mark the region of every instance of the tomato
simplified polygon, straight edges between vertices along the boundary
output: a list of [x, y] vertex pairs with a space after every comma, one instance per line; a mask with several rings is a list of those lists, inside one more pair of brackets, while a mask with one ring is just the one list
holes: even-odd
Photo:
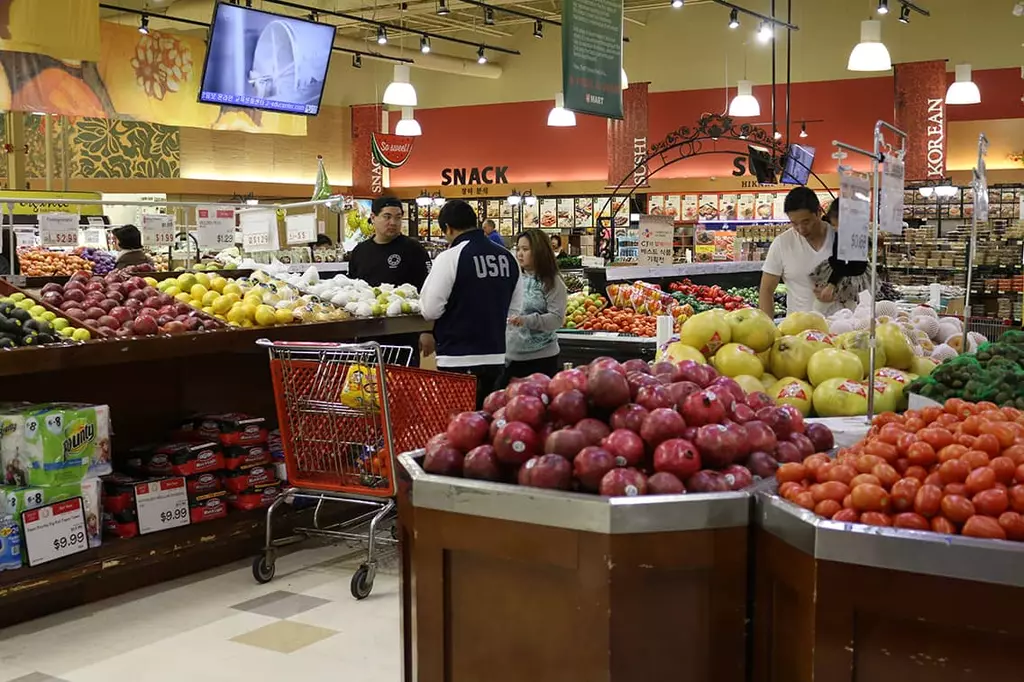
[[837, 521], [851, 523], [858, 523], [861, 515], [855, 510], [851, 508], [845, 508], [835, 514], [832, 518], [833, 521]]
[[904, 475], [907, 470], [911, 466], [909, 460], [904, 457], [900, 457], [896, 462], [894, 466], [895, 470], [900, 473], [901, 477]]
[[1015, 471], [1014, 478], [1017, 483], [1024, 483], [1024, 463], [1017, 466]]
[[941, 506], [942, 514], [952, 522], [961, 524], [967, 521], [971, 517], [975, 515], [975, 509], [973, 503], [965, 497], [961, 495], [947, 495], [942, 498]]
[[970, 450], [960, 457], [960, 461], [964, 462], [972, 471], [976, 469], [989, 466], [990, 461], [990, 457], [987, 452], [980, 450]]
[[962, 399], [956, 398], [951, 398], [946, 401], [944, 405], [944, 409], [947, 414], [958, 415], [962, 414], [966, 404]]
[[844, 498], [842, 502], [844, 509], [853, 509], [852, 494], [847, 494]]
[[[927, 468], [939, 461], [939, 457], [933, 447], [929, 444], [921, 440], [910, 445], [906, 453], [906, 456], [910, 464]], [[956, 447], [951, 445], [949, 448]]]
[[803, 461], [803, 464], [807, 471], [810, 478], [816, 478], [816, 470], [822, 465], [830, 462], [828, 456], [824, 454], [819, 453], [810, 456]]
[[996, 411], [999, 409], [997, 405], [989, 401], [981, 401], [974, 404], [975, 414], [980, 414], [985, 412]]
[[877, 456], [888, 462], [895, 462], [898, 457], [898, 452], [895, 445], [879, 440], [874, 440], [865, 445], [864, 453]]
[[880, 430], [878, 438], [881, 442], [895, 446], [901, 436], [907, 432], [899, 424], [890, 422], [885, 424]]
[[921, 482], [915, 478], [906, 478], [896, 482], [892, 487], [890, 496], [892, 508], [894, 512], [906, 512], [912, 510], [914, 506], [915, 497], [922, 486]]
[[914, 511], [919, 514], [925, 517], [930, 517], [934, 516], [940, 511], [943, 494], [942, 489], [934, 485], [924, 484], [918, 491], [915, 496], [914, 503]]
[[801, 481], [807, 478], [807, 471], [803, 464], [790, 462], [782, 464], [776, 472], [776, 477], [779, 482]]
[[956, 526], [948, 519], [942, 516], [935, 516], [930, 521], [932, 531], [945, 534], [957, 534]]
[[990, 489], [995, 485], [996, 479], [995, 472], [989, 467], [983, 467], [972, 470], [965, 481], [966, 489], [971, 496], [981, 491]]
[[938, 451], [937, 456], [937, 461], [940, 463], [953, 459], [958, 459], [970, 449], [966, 446], [961, 444], [951, 444]]
[[811, 491], [816, 502], [820, 502], [826, 500], [833, 500], [840, 503], [850, 492], [850, 487], [839, 481], [829, 481], [812, 487]]
[[880, 485], [866, 483], [861, 485], [854, 487], [851, 493], [853, 507], [860, 511], [873, 511], [884, 512], [888, 510], [890, 506], [890, 497]]
[[943, 483], [937, 469], [930, 473], [926, 477], [923, 483], [932, 485], [941, 489], [943, 485]]
[[995, 472], [996, 480], [1003, 484], [1008, 485], [1013, 482], [1016, 467], [1013, 462], [1009, 457], [1001, 456], [991, 460], [989, 467]]
[[970, 469], [967, 463], [961, 460], [950, 460], [939, 466], [939, 476], [943, 483], [964, 482], [970, 473]]
[[930, 525], [927, 519], [919, 514], [912, 512], [905, 512], [899, 514], [894, 517], [893, 522], [894, 527], [899, 528], [919, 530], [926, 531], [930, 530]]
[[1021, 411], [1015, 408], [1009, 407], [1002, 407], [1001, 411], [1005, 418], [1009, 421], [1014, 421], [1018, 419], [1021, 415]]
[[863, 474], [870, 473], [875, 466], [886, 463], [884, 459], [875, 455], [864, 454], [857, 457], [855, 467], [859, 474]]
[[904, 428], [909, 435], [914, 435], [920, 430], [926, 427], [927, 423], [921, 418], [907, 418], [904, 423]]
[[788, 481], [786, 482], [782, 482], [779, 487], [779, 495], [788, 500], [790, 495], [800, 491], [804, 488], [800, 482], [792, 481]]
[[933, 426], [919, 431], [917, 435], [920, 440], [929, 444], [936, 451], [937, 451], [953, 443], [953, 434], [946, 429]]
[[1007, 539], [1019, 541], [1024, 540], [1024, 518], [1018, 512], [1008, 511], [999, 516], [998, 522], [1006, 534]]
[[944, 495], [952, 495], [969, 496], [966, 485], [962, 483], [949, 483], [942, 487]]
[[806, 509], [814, 511], [815, 503], [813, 497], [810, 492], [804, 490], [803, 492], [797, 493], [792, 500], [792, 502]]
[[870, 512], [865, 512], [861, 515], [860, 522], [867, 525], [882, 526], [892, 527], [893, 523], [892, 519], [885, 513], [869, 511]]
[[972, 435], [966, 434], [955, 434], [954, 439], [955, 444], [961, 445], [969, 449], [973, 448], [977, 437]]
[[840, 503], [831, 499], [821, 500], [815, 507], [814, 512], [819, 516], [830, 519], [837, 513], [843, 509]]
[[872, 421], [872, 425], [883, 426], [891, 423], [898, 424], [903, 423], [904, 417], [897, 414], [891, 411], [887, 411], [876, 415]]
[[887, 464], [880, 464], [875, 466], [871, 474], [876, 477], [884, 488], [889, 489], [902, 478], [895, 468]]
[[903, 474], [905, 478], [913, 478], [917, 479], [923, 483], [928, 475], [926, 469], [920, 466], [910, 466]]
[[935, 406], [929, 406], [922, 409], [920, 413], [921, 418], [925, 423], [930, 424], [936, 420], [942, 413], [942, 408]]
[[948, 430], [952, 428], [960, 422], [959, 417], [948, 414], [943, 414], [931, 424], [934, 427], [940, 427]]
[[813, 479], [820, 483], [830, 480], [830, 475], [831, 471], [836, 465], [834, 462], [830, 461], [817, 465], [813, 472]]
[[980, 491], [971, 498], [977, 512], [986, 516], [997, 517], [1009, 509], [1009, 497], [1007, 491], [997, 488]]
[[1024, 513], [1024, 485], [1016, 485], [1009, 488], [1008, 492], [1011, 508], [1018, 513]]
[[973, 447], [976, 450], [985, 452], [990, 458], [1001, 455], [1003, 447], [995, 436], [991, 434], [981, 434], [975, 441]]
[[1007, 448], [1013, 445], [1016, 434], [1014, 429], [1008, 424], [1001, 422], [991, 420], [982, 425], [982, 434], [985, 436], [993, 436], [998, 442], [1001, 449]]
[[963, 421], [960, 425], [960, 432], [966, 434], [976, 436], [980, 434], [983, 421], [980, 416], [972, 415], [963, 420]]
[[1016, 465], [1024, 464], [1024, 444], [1015, 444], [1001, 452], [1002, 455], [1011, 458]]
[[855, 468], [849, 465], [835, 465], [829, 470], [827, 480], [840, 481], [848, 485], [850, 485], [857, 474], [857, 472]]
[[1006, 533], [997, 520], [987, 516], [973, 516], [967, 520], [962, 530], [962, 535], [972, 537], [991, 539], [1001, 539], [1005, 540], [1007, 537]]
[[853, 488], [863, 485], [868, 484], [879, 486], [881, 486], [881, 480], [876, 476], [872, 474], [859, 474], [850, 482], [850, 487]]

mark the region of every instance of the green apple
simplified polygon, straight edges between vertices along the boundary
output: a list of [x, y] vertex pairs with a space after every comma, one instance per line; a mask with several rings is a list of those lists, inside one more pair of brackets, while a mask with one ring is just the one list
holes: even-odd
[[68, 327], [70, 323], [67, 319], [60, 317], [62, 318], [56, 318], [52, 320], [52, 325], [59, 333]]
[[34, 317], [38, 318], [47, 312], [46, 308], [40, 305], [34, 305], [28, 309], [30, 314]]
[[86, 329], [80, 328], [73, 331], [71, 338], [76, 341], [87, 341], [91, 339], [91, 333]]
[[76, 331], [74, 327], [66, 326], [68, 321], [64, 320], [65, 326], [59, 329], [58, 328], [58, 333], [62, 336], [66, 338], [72, 338], [75, 331]]
[[45, 311], [40, 317], [44, 320], [49, 322], [53, 322], [56, 318], [56, 314], [50, 311]]

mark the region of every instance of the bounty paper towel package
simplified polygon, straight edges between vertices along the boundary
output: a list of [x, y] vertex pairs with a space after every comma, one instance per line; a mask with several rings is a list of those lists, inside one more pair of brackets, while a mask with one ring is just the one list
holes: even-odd
[[48, 503], [44, 489], [37, 487], [0, 486], [0, 516], [9, 516], [20, 522], [22, 512], [40, 507]]
[[81, 482], [87, 475], [110, 471], [110, 438], [109, 409], [103, 405], [84, 405], [67, 403], [38, 405], [6, 412], [0, 416], [0, 461], [7, 484], [41, 486]]

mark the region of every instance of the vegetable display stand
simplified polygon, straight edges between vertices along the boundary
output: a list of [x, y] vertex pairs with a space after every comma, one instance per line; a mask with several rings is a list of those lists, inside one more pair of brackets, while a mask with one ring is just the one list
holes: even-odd
[[740, 682], [746, 678], [745, 626], [747, 607], [749, 495], [744, 492], [611, 498], [430, 475], [420, 469], [417, 452], [399, 457], [399, 513], [402, 559], [402, 613], [404, 680], [422, 682], [630, 682], [642, 680], [699, 680], [703, 682]]
[[756, 495], [753, 679], [757, 682], [879, 682], [925, 680], [936, 682], [1021, 678], [1019, 645], [1024, 637], [1024, 623], [1019, 616], [1024, 606], [1024, 544], [829, 521], [764, 491]]

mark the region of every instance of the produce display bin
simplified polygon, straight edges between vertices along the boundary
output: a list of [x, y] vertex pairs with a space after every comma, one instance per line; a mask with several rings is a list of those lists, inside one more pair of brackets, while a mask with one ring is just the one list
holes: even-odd
[[400, 455], [398, 504], [402, 560], [401, 586], [402, 602], [403, 679], [409, 682], [566, 682], [688, 680], [707, 682], [739, 682], [746, 678], [746, 633], [750, 497], [746, 492], [611, 498], [431, 475], [418, 465], [422, 451]]
[[1024, 544], [837, 522], [823, 519], [778, 497], [768, 490], [756, 492], [753, 678], [757, 682], [879, 682], [924, 680], [940, 682], [999, 679], [1022, 680], [1019, 646], [1024, 637]]
[[591, 267], [585, 268], [584, 272], [592, 291], [605, 292], [608, 283], [617, 282], [630, 282], [641, 280], [666, 287], [671, 282], [687, 279], [696, 284], [711, 285], [717, 284], [723, 288], [758, 286], [763, 263], [759, 261], [732, 261], [728, 262], [698, 263], [684, 263], [660, 266], [625, 266]]
[[655, 339], [622, 334], [614, 332], [601, 332], [577, 330], [562, 330], [557, 333], [560, 350], [559, 360], [563, 363], [569, 363], [575, 366], [584, 365], [601, 356], [610, 356], [622, 362], [634, 358], [650, 361], [654, 360], [657, 348]]

